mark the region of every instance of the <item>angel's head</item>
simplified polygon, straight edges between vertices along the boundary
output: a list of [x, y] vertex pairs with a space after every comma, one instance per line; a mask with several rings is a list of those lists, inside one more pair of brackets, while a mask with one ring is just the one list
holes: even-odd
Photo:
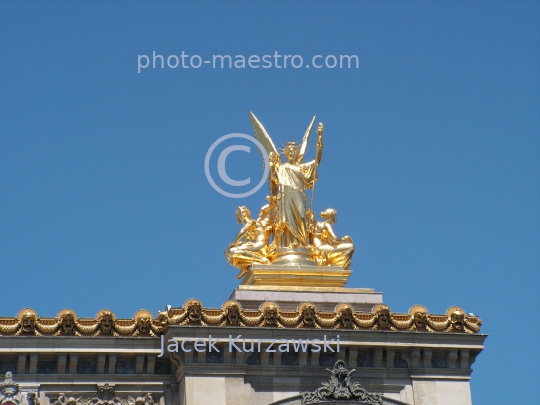
[[329, 208], [324, 211], [323, 211], [318, 215], [322, 218], [331, 223], [335, 223], [337, 218], [337, 212], [335, 209]]
[[248, 208], [244, 206], [241, 206], [237, 208], [236, 212], [236, 216], [238, 223], [240, 223], [247, 219], [247, 220], [251, 219], [250, 214], [250, 212]]
[[297, 146], [296, 142], [291, 141], [290, 143], [289, 141], [283, 150], [284, 155], [287, 159], [288, 163], [292, 163], [295, 162], [299, 152], [298, 146]]

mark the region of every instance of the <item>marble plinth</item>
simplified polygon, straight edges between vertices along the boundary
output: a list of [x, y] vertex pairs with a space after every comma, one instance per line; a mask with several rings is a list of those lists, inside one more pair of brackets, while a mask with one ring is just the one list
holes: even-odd
[[315, 305], [318, 310], [325, 311], [333, 311], [336, 306], [341, 303], [348, 303], [357, 311], [370, 311], [375, 305], [383, 303], [382, 293], [366, 288], [339, 288], [317, 287], [281, 287], [241, 286], [231, 294], [230, 299], [238, 301], [244, 309], [258, 309], [262, 302], [267, 301], [277, 302], [281, 310], [296, 310], [301, 303], [306, 302], [310, 302]]

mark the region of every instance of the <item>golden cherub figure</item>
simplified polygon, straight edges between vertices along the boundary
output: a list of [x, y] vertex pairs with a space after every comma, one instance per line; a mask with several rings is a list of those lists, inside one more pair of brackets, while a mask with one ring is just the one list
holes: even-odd
[[318, 263], [323, 266], [327, 265], [338, 266], [348, 269], [351, 263], [351, 259], [355, 249], [350, 236], [345, 236], [341, 238], [337, 237], [332, 226], [337, 221], [337, 210], [329, 208], [318, 215], [325, 220], [320, 222], [313, 219], [313, 214], [310, 210], [310, 216], [313, 221], [312, 231], [313, 239], [313, 249]]
[[249, 266], [254, 263], [269, 264], [270, 262], [266, 256], [269, 250], [265, 236], [266, 232], [264, 225], [260, 221], [252, 219], [248, 207], [242, 206], [237, 208], [236, 215], [238, 222], [244, 224], [224, 254], [228, 262], [233, 266], [238, 267], [241, 271], [237, 278], [243, 277], [247, 271]]

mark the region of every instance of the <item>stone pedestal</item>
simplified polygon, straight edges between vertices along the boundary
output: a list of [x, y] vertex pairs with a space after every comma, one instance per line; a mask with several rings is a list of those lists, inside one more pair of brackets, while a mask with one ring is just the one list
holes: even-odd
[[382, 293], [375, 292], [369, 288], [344, 288], [352, 271], [336, 266], [322, 266], [302, 264], [273, 264], [268, 265], [256, 264], [251, 266], [239, 287], [231, 294], [230, 299], [238, 301], [246, 309], [258, 309], [261, 303], [265, 301], [277, 302], [281, 310], [296, 310], [301, 303], [308, 302], [315, 304], [318, 310], [333, 311], [338, 304], [343, 303], [350, 304], [356, 311], [370, 311], [376, 304], [382, 304]]
[[239, 288], [234, 290], [230, 297], [231, 300], [236, 300], [246, 309], [258, 309], [261, 303], [267, 301], [277, 302], [281, 310], [296, 310], [301, 303], [305, 302], [309, 302], [315, 305], [318, 310], [325, 311], [333, 311], [338, 304], [343, 303], [348, 303], [357, 311], [370, 311], [376, 304], [383, 304], [382, 293], [376, 292], [372, 289], [366, 288], [346, 288], [324, 287], [295, 287], [273, 286], [247, 286], [241, 285]]

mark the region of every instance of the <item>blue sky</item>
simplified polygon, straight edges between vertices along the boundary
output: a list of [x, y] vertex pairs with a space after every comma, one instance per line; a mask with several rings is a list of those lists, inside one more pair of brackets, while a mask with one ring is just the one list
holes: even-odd
[[[265, 203], [266, 187], [242, 200], [226, 198], [215, 191], [206, 180], [203, 164], [208, 147], [221, 136], [233, 132], [252, 134], [248, 111], [253, 110], [279, 146], [292, 138], [299, 140], [314, 113], [325, 126], [325, 148], [315, 195], [315, 211], [334, 206], [339, 212], [336, 232], [351, 235], [357, 245], [349, 287], [375, 287], [394, 312], [406, 312], [413, 304], [423, 304], [431, 313], [442, 313], [455, 304], [482, 317], [487, 347], [473, 365], [472, 393], [475, 405], [503, 403], [496, 386], [511, 390], [514, 401], [532, 401], [538, 373], [540, 233], [540, 7], [538, 2], [243, 2], [7, 2], [0, 2], [0, 272], [4, 281], [0, 316], [14, 316], [22, 307], [32, 307], [42, 316], [54, 316], [66, 306], [89, 318], [106, 306], [122, 317], [131, 317], [140, 307], [156, 312], [167, 305], [180, 306], [189, 298], [199, 298], [205, 306], [220, 306], [238, 284], [236, 270], [225, 263], [222, 253], [238, 229], [234, 216], [237, 205], [245, 205], [255, 212]], [[147, 68], [137, 72], [138, 55], [152, 55], [153, 51], [166, 57], [183, 53], [211, 60], [213, 54], [250, 55], [280, 54], [301, 55], [307, 65], [314, 55], [358, 55], [359, 69], [320, 68], [216, 69], [204, 64], [199, 68]], [[260, 179], [260, 156], [234, 152], [226, 167], [231, 177]]]

